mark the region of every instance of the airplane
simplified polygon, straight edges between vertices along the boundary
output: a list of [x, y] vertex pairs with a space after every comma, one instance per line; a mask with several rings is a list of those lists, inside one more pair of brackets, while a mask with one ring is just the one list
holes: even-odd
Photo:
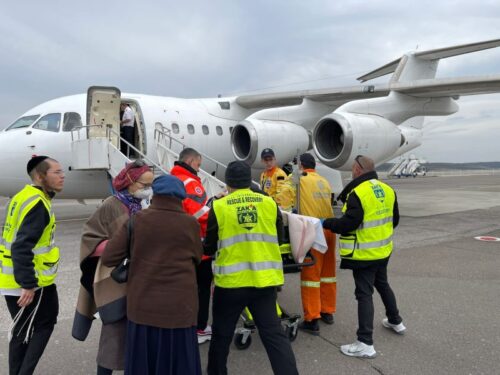
[[[406, 53], [397, 59], [358, 78], [362, 84], [350, 87], [294, 91], [202, 99], [190, 99], [122, 93], [117, 88], [93, 86], [84, 94], [63, 97], [46, 102], [27, 111], [0, 133], [0, 148], [10, 161], [4, 164], [0, 187], [0, 195], [11, 196], [29, 182], [24, 168], [31, 155], [48, 155], [58, 160], [65, 168], [66, 175], [65, 190], [57, 197], [77, 199], [104, 198], [110, 194], [110, 179], [129, 159], [119, 151], [119, 103], [127, 103], [134, 109], [136, 122], [135, 145], [140, 156], [161, 167], [160, 148], [166, 149], [175, 155], [182, 147], [189, 146], [208, 156], [202, 166], [208, 176], [213, 175], [222, 181], [224, 170], [216, 166], [216, 161], [223, 165], [233, 160], [245, 161], [252, 166], [255, 177], [261, 171], [260, 154], [264, 148], [271, 148], [275, 151], [279, 165], [288, 162], [298, 154], [313, 150], [326, 176], [338, 186], [339, 172], [350, 170], [355, 157], [360, 154], [370, 156], [379, 165], [421, 145], [424, 116], [450, 115], [458, 111], [457, 101], [461, 95], [500, 93], [500, 75], [436, 79], [435, 75], [440, 59], [483, 50], [500, 46], [500, 39], [431, 50]], [[365, 82], [393, 73], [388, 83], [373, 85]], [[158, 140], [161, 136], [168, 141], [159, 146]]]

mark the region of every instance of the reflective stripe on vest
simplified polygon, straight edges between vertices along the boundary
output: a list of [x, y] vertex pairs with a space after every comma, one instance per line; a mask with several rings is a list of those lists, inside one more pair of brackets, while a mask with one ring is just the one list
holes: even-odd
[[282, 260], [277, 238], [276, 222], [277, 218], [277, 207], [272, 198], [253, 192], [249, 189], [240, 189], [225, 197], [214, 201], [213, 208], [219, 227], [219, 234], [218, 249], [214, 265], [214, 280], [217, 287], [228, 288], [257, 287], [257, 288], [281, 285], [284, 283]]
[[[393, 246], [393, 212], [395, 201], [395, 195], [393, 190], [387, 185], [374, 179], [363, 182], [353, 189], [359, 199], [362, 206], [364, 215], [362, 224], [354, 231], [346, 235], [340, 235], [340, 254], [341, 258], [362, 261], [369, 261], [387, 258], [391, 254]], [[347, 206], [347, 202], [341, 210], [345, 213]]]
[[282, 262], [274, 262], [268, 261], [266, 262], [245, 262], [237, 263], [232, 265], [224, 266], [214, 266], [214, 273], [220, 274], [224, 274], [226, 275], [238, 272], [247, 270], [254, 271], [259, 271], [273, 269], [282, 270]]
[[204, 215], [204, 214], [210, 210], [210, 207], [206, 206], [203, 206], [200, 210], [196, 211], [192, 216], [197, 219]]
[[256, 242], [265, 242], [269, 243], [278, 244], [277, 236], [262, 234], [264, 233], [246, 233], [238, 235], [218, 241], [218, 249], [223, 248], [231, 246], [239, 243], [255, 241]]
[[354, 250], [354, 249], [358, 250], [368, 249], [385, 246], [391, 243], [392, 241], [392, 236], [387, 239], [381, 241], [377, 241], [364, 243], [350, 243], [346, 242], [342, 243], [342, 248], [345, 249]]

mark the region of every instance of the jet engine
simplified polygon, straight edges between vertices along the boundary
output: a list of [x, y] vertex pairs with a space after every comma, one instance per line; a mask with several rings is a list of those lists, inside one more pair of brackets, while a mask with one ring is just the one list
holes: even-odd
[[244, 161], [254, 167], [261, 167], [260, 160], [260, 155], [263, 149], [270, 148], [275, 152], [276, 158], [279, 164], [285, 163], [293, 159], [297, 154], [303, 153], [312, 147], [308, 131], [299, 125], [287, 121], [247, 119], [237, 124], [232, 131], [231, 136], [232, 150], [234, 155], [237, 160]]
[[356, 156], [361, 154], [371, 157], [377, 163], [389, 158], [405, 143], [405, 139], [400, 130], [394, 123], [380, 116], [344, 112], [338, 113], [334, 112], [320, 119], [314, 128], [313, 137], [313, 146], [316, 154], [321, 161], [329, 167], [341, 170], [350, 170]]

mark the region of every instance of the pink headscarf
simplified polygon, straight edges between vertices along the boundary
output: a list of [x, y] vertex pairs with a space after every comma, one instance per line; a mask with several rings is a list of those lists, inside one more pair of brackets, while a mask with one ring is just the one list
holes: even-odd
[[120, 191], [125, 189], [133, 183], [137, 181], [145, 172], [151, 172], [150, 167], [143, 162], [139, 160], [137, 160], [126, 165], [113, 180], [113, 186], [116, 191]]

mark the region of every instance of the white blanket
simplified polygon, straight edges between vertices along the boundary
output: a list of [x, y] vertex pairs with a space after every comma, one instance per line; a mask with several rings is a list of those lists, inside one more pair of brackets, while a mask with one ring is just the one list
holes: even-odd
[[324, 254], [328, 248], [320, 219], [312, 217], [294, 214], [282, 210], [284, 225], [288, 225], [289, 229], [290, 244], [292, 250], [292, 254], [296, 263], [302, 263], [307, 252], [312, 248]]

